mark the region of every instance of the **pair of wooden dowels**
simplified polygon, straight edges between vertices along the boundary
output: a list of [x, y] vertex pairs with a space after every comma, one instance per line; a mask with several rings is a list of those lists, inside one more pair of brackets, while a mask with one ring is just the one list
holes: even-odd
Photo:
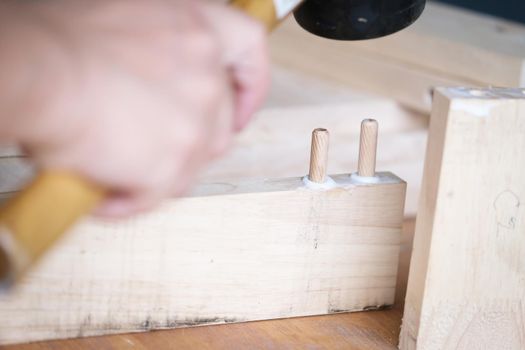
[[[377, 147], [378, 125], [377, 121], [372, 119], [364, 119], [361, 124], [360, 140], [358, 164], [358, 168], [357, 175], [361, 177], [375, 177], [375, 172]], [[328, 159], [329, 133], [327, 129], [319, 128], [312, 131], [310, 166], [308, 178], [311, 182], [319, 183], [324, 183], [326, 178], [327, 161]]]

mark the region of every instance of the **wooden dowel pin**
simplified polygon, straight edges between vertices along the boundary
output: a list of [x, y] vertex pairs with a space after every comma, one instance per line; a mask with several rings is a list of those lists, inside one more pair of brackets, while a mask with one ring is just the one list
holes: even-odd
[[319, 183], [323, 183], [326, 177], [327, 161], [328, 156], [329, 134], [328, 130], [322, 128], [318, 128], [312, 131], [312, 137], [311, 145], [310, 166], [308, 178], [311, 182]]
[[374, 177], [375, 175], [377, 145], [378, 129], [378, 124], [376, 120], [372, 119], [366, 119], [361, 122], [360, 144], [359, 148], [358, 171], [358, 175], [362, 177]]

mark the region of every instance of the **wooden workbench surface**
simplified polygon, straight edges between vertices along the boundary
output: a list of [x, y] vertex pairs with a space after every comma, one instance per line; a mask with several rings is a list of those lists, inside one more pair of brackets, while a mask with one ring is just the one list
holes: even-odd
[[337, 314], [321, 316], [286, 319], [170, 330], [77, 339], [54, 341], [0, 347], [2, 350], [101, 349], [225, 349], [359, 349], [367, 350], [382, 349], [397, 349], [402, 313], [402, 303], [405, 293], [408, 267], [414, 229], [414, 220], [406, 220], [404, 226], [400, 262], [396, 303], [393, 309], [377, 311]]
[[13, 346], [2, 348], [8, 350], [78, 349], [242, 349], [396, 349], [400, 326], [401, 312], [400, 307], [390, 310], [342, 314], [234, 324], [141, 333], [47, 342]]

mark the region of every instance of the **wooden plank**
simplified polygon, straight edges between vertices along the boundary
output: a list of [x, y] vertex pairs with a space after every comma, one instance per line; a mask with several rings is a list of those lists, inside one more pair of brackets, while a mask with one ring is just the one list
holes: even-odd
[[[459, 86], [464, 85], [462, 80], [449, 78], [443, 75], [438, 75], [401, 64], [377, 55], [369, 55], [362, 50], [352, 50], [353, 43], [334, 41], [316, 37], [307, 33], [294, 22], [289, 20], [271, 37], [271, 49], [272, 59], [280, 65], [290, 69], [294, 69], [358, 89], [393, 98], [404, 105], [425, 113], [430, 112], [431, 98], [431, 89], [435, 86]], [[293, 42], [294, 50], [290, 49]]]
[[126, 334], [63, 340], [58, 340], [1, 347], [5, 350], [49, 350], [58, 348], [62, 350], [92, 348], [109, 350], [128, 349], [132, 347], [136, 349], [174, 349], [178, 350], [189, 349], [233, 349], [237, 348], [254, 349], [266, 349], [270, 348], [283, 349], [302, 349], [306, 348], [359, 350], [370, 349], [392, 350], [397, 349], [401, 321], [404, 296], [408, 273], [408, 264], [410, 256], [411, 241], [414, 231], [414, 219], [404, 220], [398, 279], [396, 290], [396, 301], [393, 309], [369, 312], [343, 313], [321, 316], [316, 316], [224, 325], [209, 326], [131, 334]]
[[431, 90], [437, 86], [507, 86], [512, 87], [525, 86], [525, 26], [515, 24], [438, 4], [429, 3], [421, 18], [412, 26], [396, 34], [381, 39], [358, 42], [347, 42], [328, 40], [311, 35], [298, 26], [291, 17], [271, 36], [271, 50], [274, 61], [286, 68], [306, 73], [370, 92], [393, 98], [407, 106], [426, 113], [431, 109]]
[[[300, 107], [310, 107], [351, 105], [355, 103], [360, 104], [369, 102], [371, 106], [373, 102], [379, 102], [378, 96], [354, 89], [339, 83], [333, 81], [320, 78], [307, 72], [303, 72], [295, 70], [291, 70], [273, 63], [271, 69], [271, 83], [268, 96], [262, 108], [262, 111], [276, 109]], [[403, 126], [407, 125], [403, 122]]]
[[385, 59], [397, 61], [404, 64], [417, 67], [450, 77], [457, 77], [467, 82], [475, 82], [482, 85], [504, 86], [511, 87], [525, 86], [525, 26], [498, 18], [435, 2], [428, 2], [422, 16], [412, 25], [395, 35], [377, 39], [357, 42], [353, 48], [381, 55]]
[[118, 223], [88, 221], [71, 232], [27, 277], [14, 294], [0, 296], [0, 343], [7, 343], [202, 325], [363, 310], [393, 304], [397, 270], [405, 188], [405, 183], [391, 173], [379, 173], [379, 182], [375, 184], [357, 183], [347, 175], [333, 176], [337, 187], [326, 190], [305, 189], [301, 178], [210, 184], [197, 188], [195, 196], [169, 202], [153, 213]]
[[430, 134], [408, 286], [401, 338], [401, 349], [524, 349], [525, 343], [525, 208], [522, 204], [525, 194], [525, 89], [439, 89], [436, 94], [430, 128]]

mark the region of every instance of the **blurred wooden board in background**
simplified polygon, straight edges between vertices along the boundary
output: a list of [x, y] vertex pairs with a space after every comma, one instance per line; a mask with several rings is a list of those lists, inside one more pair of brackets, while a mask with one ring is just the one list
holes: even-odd
[[[405, 109], [393, 100], [359, 92], [336, 82], [326, 81], [275, 66], [272, 75], [273, 79], [269, 99], [250, 125], [236, 137], [232, 148], [226, 155], [209, 166], [201, 175], [200, 182], [212, 182], [229, 181], [249, 178], [256, 179], [304, 176], [308, 171], [311, 130], [320, 127], [327, 128], [331, 134], [328, 168], [328, 173], [343, 173], [357, 170], [360, 123], [362, 119], [373, 118], [379, 121], [379, 139], [377, 159], [377, 169], [391, 171], [407, 181], [406, 215], [412, 216], [416, 214], [427, 135], [428, 118], [424, 115]], [[19, 190], [33, 175], [33, 169], [18, 149], [11, 147], [0, 153], [0, 193], [8, 193]]]
[[321, 78], [327, 81], [335, 81], [350, 87], [392, 98], [403, 105], [428, 114], [431, 109], [431, 90], [439, 86], [495, 86], [516, 87], [525, 86], [525, 26], [434, 2], [428, 2], [422, 16], [411, 26], [395, 34], [379, 39], [356, 42], [335, 41], [317, 37], [306, 32], [296, 24], [293, 18], [289, 19], [271, 35], [271, 52], [275, 63], [283, 67]]

